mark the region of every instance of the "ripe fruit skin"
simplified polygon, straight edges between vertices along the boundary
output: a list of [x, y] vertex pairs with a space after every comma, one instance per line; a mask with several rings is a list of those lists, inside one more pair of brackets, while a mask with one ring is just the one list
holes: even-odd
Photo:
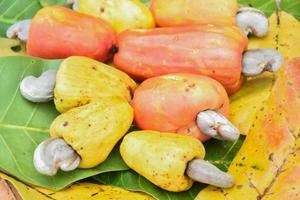
[[214, 25], [202, 25], [179, 27], [173, 27], [161, 28], [150, 30], [127, 30], [118, 35], [118, 40], [119, 50], [114, 59], [114, 64], [121, 70], [127, 73], [133, 77], [141, 80], [161, 75], [173, 73], [191, 73], [205, 75], [217, 80], [224, 86], [229, 94], [234, 93], [240, 85], [241, 75], [241, 66], [242, 54], [247, 45], [248, 41], [247, 37], [236, 27], [232, 26]]
[[136, 87], [136, 83], [126, 74], [112, 67], [89, 58], [77, 56], [73, 56], [66, 59], [62, 62], [57, 73], [56, 79], [56, 83], [54, 91], [54, 102], [57, 110], [62, 113], [72, 108], [84, 105], [102, 98], [103, 97], [118, 96], [130, 101], [133, 93]]
[[140, 28], [155, 28], [155, 23], [151, 12], [148, 7], [138, 0], [108, 0], [110, 1], [104, 0], [80, 0], [77, 8], [78, 12], [79, 12], [95, 16], [100, 18], [106, 21], [113, 26], [117, 33], [119, 33], [127, 29]]
[[237, 0], [208, 0], [210, 1], [204, 0], [151, 0], [151, 10], [155, 18], [156, 23], [161, 27], [172, 26], [177, 26], [199, 24], [220, 24], [235, 25], [235, 17], [238, 10], [238, 4]]
[[133, 110], [127, 101], [118, 97], [107, 97], [84, 106], [72, 109], [56, 118], [52, 124], [50, 130], [51, 137], [61, 137], [80, 155], [81, 159], [80, 168], [92, 168], [103, 162], [108, 156], [116, 144], [126, 133], [132, 124], [133, 118]]
[[126, 135], [121, 143], [120, 150], [121, 155], [126, 164], [132, 169], [156, 185], [168, 191], [178, 192], [187, 190], [193, 185], [193, 181], [185, 175], [187, 163], [195, 158], [203, 159], [205, 155], [205, 149], [201, 142], [192, 137], [184, 135], [180, 135], [172, 133], [162, 133], [154, 131], [135, 131]]
[[78, 13], [63, 7], [54, 6], [52, 7], [46, 7], [40, 10], [34, 17], [30, 28], [28, 41], [27, 42], [27, 51], [29, 55], [43, 58], [54, 59], [64, 58], [76, 55], [89, 57], [101, 61], [107, 60], [111, 55], [114, 50], [116, 42], [116, 36], [112, 27], [104, 21], [88, 15]]
[[217, 111], [225, 116], [228, 116], [229, 100], [225, 90], [221, 84], [214, 80], [205, 76], [190, 74], [172, 74], [153, 78], [151, 78], [143, 82], [136, 90], [131, 104], [134, 110], [135, 118], [135, 122], [140, 129], [147, 130], [156, 130], [154, 131], [181, 133], [191, 135], [203, 141], [207, 140], [209, 138], [201, 133], [196, 124], [196, 117], [199, 112], [211, 109]]

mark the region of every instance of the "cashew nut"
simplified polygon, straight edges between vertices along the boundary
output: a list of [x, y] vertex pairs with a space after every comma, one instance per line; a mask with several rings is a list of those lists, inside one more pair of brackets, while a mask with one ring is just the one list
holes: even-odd
[[243, 56], [242, 63], [242, 73], [246, 76], [255, 76], [261, 74], [263, 71], [276, 72], [279, 70], [284, 61], [284, 59], [280, 53], [274, 49], [270, 49], [266, 48], [267, 49], [252, 49], [245, 52]]
[[66, 3], [71, 5], [72, 3], [72, 8], [75, 12], [76, 11], [78, 10], [79, 1], [81, 0], [66, 0]]
[[27, 20], [23, 20], [16, 23], [9, 27], [6, 33], [6, 36], [9, 38], [13, 38], [17, 37], [18, 38], [22, 41], [27, 41], [30, 27], [32, 20], [28, 19]]
[[34, 153], [34, 155], [33, 162], [35, 167], [38, 172], [45, 175], [52, 176], [56, 174], [59, 168], [64, 171], [71, 171], [77, 168], [81, 160], [79, 156], [63, 139], [59, 138], [51, 138], [39, 144]]
[[211, 137], [222, 140], [231, 140], [229, 141], [237, 140], [239, 137], [240, 133], [238, 129], [224, 116], [217, 112], [212, 110], [205, 110], [207, 111], [200, 112], [197, 116], [197, 125], [201, 131], [203, 133]]
[[21, 83], [20, 88], [21, 93], [23, 97], [30, 101], [35, 102], [45, 102], [49, 101], [53, 99], [55, 82], [56, 78], [56, 70], [50, 69], [42, 74], [41, 76], [37, 78], [33, 76], [29, 76], [24, 78]]
[[210, 163], [204, 160], [198, 159], [193, 159], [195, 160], [190, 161], [187, 168], [186, 173], [190, 178], [198, 182], [204, 183], [215, 186], [223, 188], [229, 188], [233, 186], [234, 184], [234, 178], [230, 175], [220, 170], [216, 167]]
[[268, 32], [268, 30], [269, 24], [268, 19], [264, 14], [264, 13], [259, 10], [255, 8], [249, 7], [241, 7], [238, 11], [237, 15], [236, 16], [236, 22], [238, 27], [243, 30], [246, 35], [252, 34], [256, 36], [257, 37], [261, 37], [265, 36]]

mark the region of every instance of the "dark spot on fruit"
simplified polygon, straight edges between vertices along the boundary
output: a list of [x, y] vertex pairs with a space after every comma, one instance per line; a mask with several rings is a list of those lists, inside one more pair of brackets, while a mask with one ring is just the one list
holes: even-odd
[[94, 193], [90, 196], [92, 197], [98, 195], [98, 191], [97, 193]]
[[195, 83], [193, 83], [187, 86], [190, 88], [193, 88], [197, 85]]
[[259, 167], [256, 165], [252, 165], [251, 168], [257, 170], [259, 170]]
[[132, 89], [129, 85], [127, 88], [127, 89], [129, 92], [131, 97], [133, 97], [134, 93], [133, 88]]
[[91, 124], [88, 124], [88, 127], [91, 127]]
[[273, 160], [274, 153], [273, 153], [269, 154], [268, 160], [269, 159], [270, 161], [274, 161]]
[[100, 9], [100, 13], [104, 13], [105, 12], [105, 8], [101, 7]]
[[243, 186], [244, 185], [237, 185], [237, 189], [241, 189]]
[[244, 167], [243, 163], [236, 163], [236, 166], [242, 167], [243, 165]]
[[114, 54], [118, 52], [119, 48], [117, 46], [113, 45], [110, 49], [109, 52], [110, 54]]
[[68, 125], [68, 121], [65, 121], [63, 124], [64, 127], [67, 127]]

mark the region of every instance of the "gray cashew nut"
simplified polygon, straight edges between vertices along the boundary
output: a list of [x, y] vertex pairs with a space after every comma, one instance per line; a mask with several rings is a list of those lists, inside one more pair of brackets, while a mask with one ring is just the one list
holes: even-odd
[[204, 160], [199, 159], [195, 159], [191, 161], [190, 161], [187, 168], [186, 173], [189, 177], [195, 181], [199, 182], [204, 183], [218, 187], [225, 188], [229, 188], [233, 186], [234, 184], [234, 178], [230, 175], [220, 170], [216, 167], [210, 163]]
[[244, 75], [249, 77], [258, 75], [265, 71], [273, 72], [277, 72], [280, 68], [284, 61], [284, 59], [280, 53], [276, 50], [274, 49], [264, 48], [266, 49], [261, 48], [263, 49], [254, 49], [248, 50], [244, 53], [242, 61], [242, 72]]
[[243, 30], [246, 35], [252, 34], [257, 37], [261, 37], [265, 36], [268, 32], [269, 24], [268, 19], [264, 14], [264, 13], [259, 10], [255, 8], [249, 7], [241, 7], [238, 11], [238, 12], [236, 16], [236, 22], [238, 27]]
[[211, 110], [207, 110], [199, 113], [198, 113], [196, 121], [198, 127], [202, 133], [219, 140], [226, 140], [233, 141], [238, 139], [240, 135], [240, 132], [226, 117], [219, 113], [215, 111]]
[[71, 171], [77, 168], [78, 167], [81, 160], [80, 157], [63, 139], [59, 138], [51, 138], [39, 144], [34, 153], [33, 163], [35, 168], [39, 173], [50, 176], [54, 176], [57, 172], [59, 168], [60, 169], [64, 171]]
[[18, 22], [9, 27], [6, 33], [6, 36], [9, 38], [18, 38], [22, 41], [27, 41], [28, 39], [29, 31], [32, 20], [28, 19], [26, 19]]
[[56, 78], [56, 70], [50, 69], [42, 74], [41, 76], [37, 78], [33, 76], [31, 76], [25, 77], [22, 81], [20, 85], [20, 90], [23, 97], [30, 101], [35, 102], [47, 102], [53, 99], [54, 93], [54, 89]]

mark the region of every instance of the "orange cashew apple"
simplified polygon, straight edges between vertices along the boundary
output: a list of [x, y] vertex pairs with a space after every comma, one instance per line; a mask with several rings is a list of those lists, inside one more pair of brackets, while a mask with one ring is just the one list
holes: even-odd
[[173, 73], [190, 73], [208, 76], [220, 82], [225, 88], [230, 95], [239, 90], [242, 82], [241, 72], [247, 76], [253, 76], [261, 73], [265, 70], [270, 71], [277, 71], [282, 62], [282, 58], [276, 50], [268, 49], [258, 49], [255, 51], [247, 51], [244, 55], [243, 53], [247, 46], [248, 40], [246, 36], [241, 30], [234, 26], [230, 26], [206, 24], [207, 25], [197, 25], [189, 26], [160, 28], [149, 30], [127, 30], [118, 35], [118, 52], [114, 58], [114, 64], [121, 70], [135, 78], [141, 80], [157, 76]]
[[148, 79], [143, 82], [136, 90], [131, 104], [134, 108], [135, 122], [139, 128], [146, 130], [153, 130], [163, 132], [174, 132], [191, 135], [203, 141], [207, 140], [210, 137], [227, 140], [236, 140], [239, 136], [239, 131], [224, 117], [228, 115], [229, 100], [226, 91], [220, 83], [208, 77], [191, 74], [171, 74]]
[[84, 14], [79, 13], [67, 8], [56, 6], [50, 6], [39, 10], [32, 20], [25, 20], [18, 22], [10, 27], [7, 31], [7, 36], [11, 38], [16, 37], [24, 41], [27, 41], [27, 52], [29, 55], [43, 58], [54, 59], [66, 58], [70, 56], [86, 56], [100, 61], [104, 61], [111, 57], [114, 52], [115, 54], [116, 46], [116, 34], [113, 28], [108, 23], [101, 19]]

